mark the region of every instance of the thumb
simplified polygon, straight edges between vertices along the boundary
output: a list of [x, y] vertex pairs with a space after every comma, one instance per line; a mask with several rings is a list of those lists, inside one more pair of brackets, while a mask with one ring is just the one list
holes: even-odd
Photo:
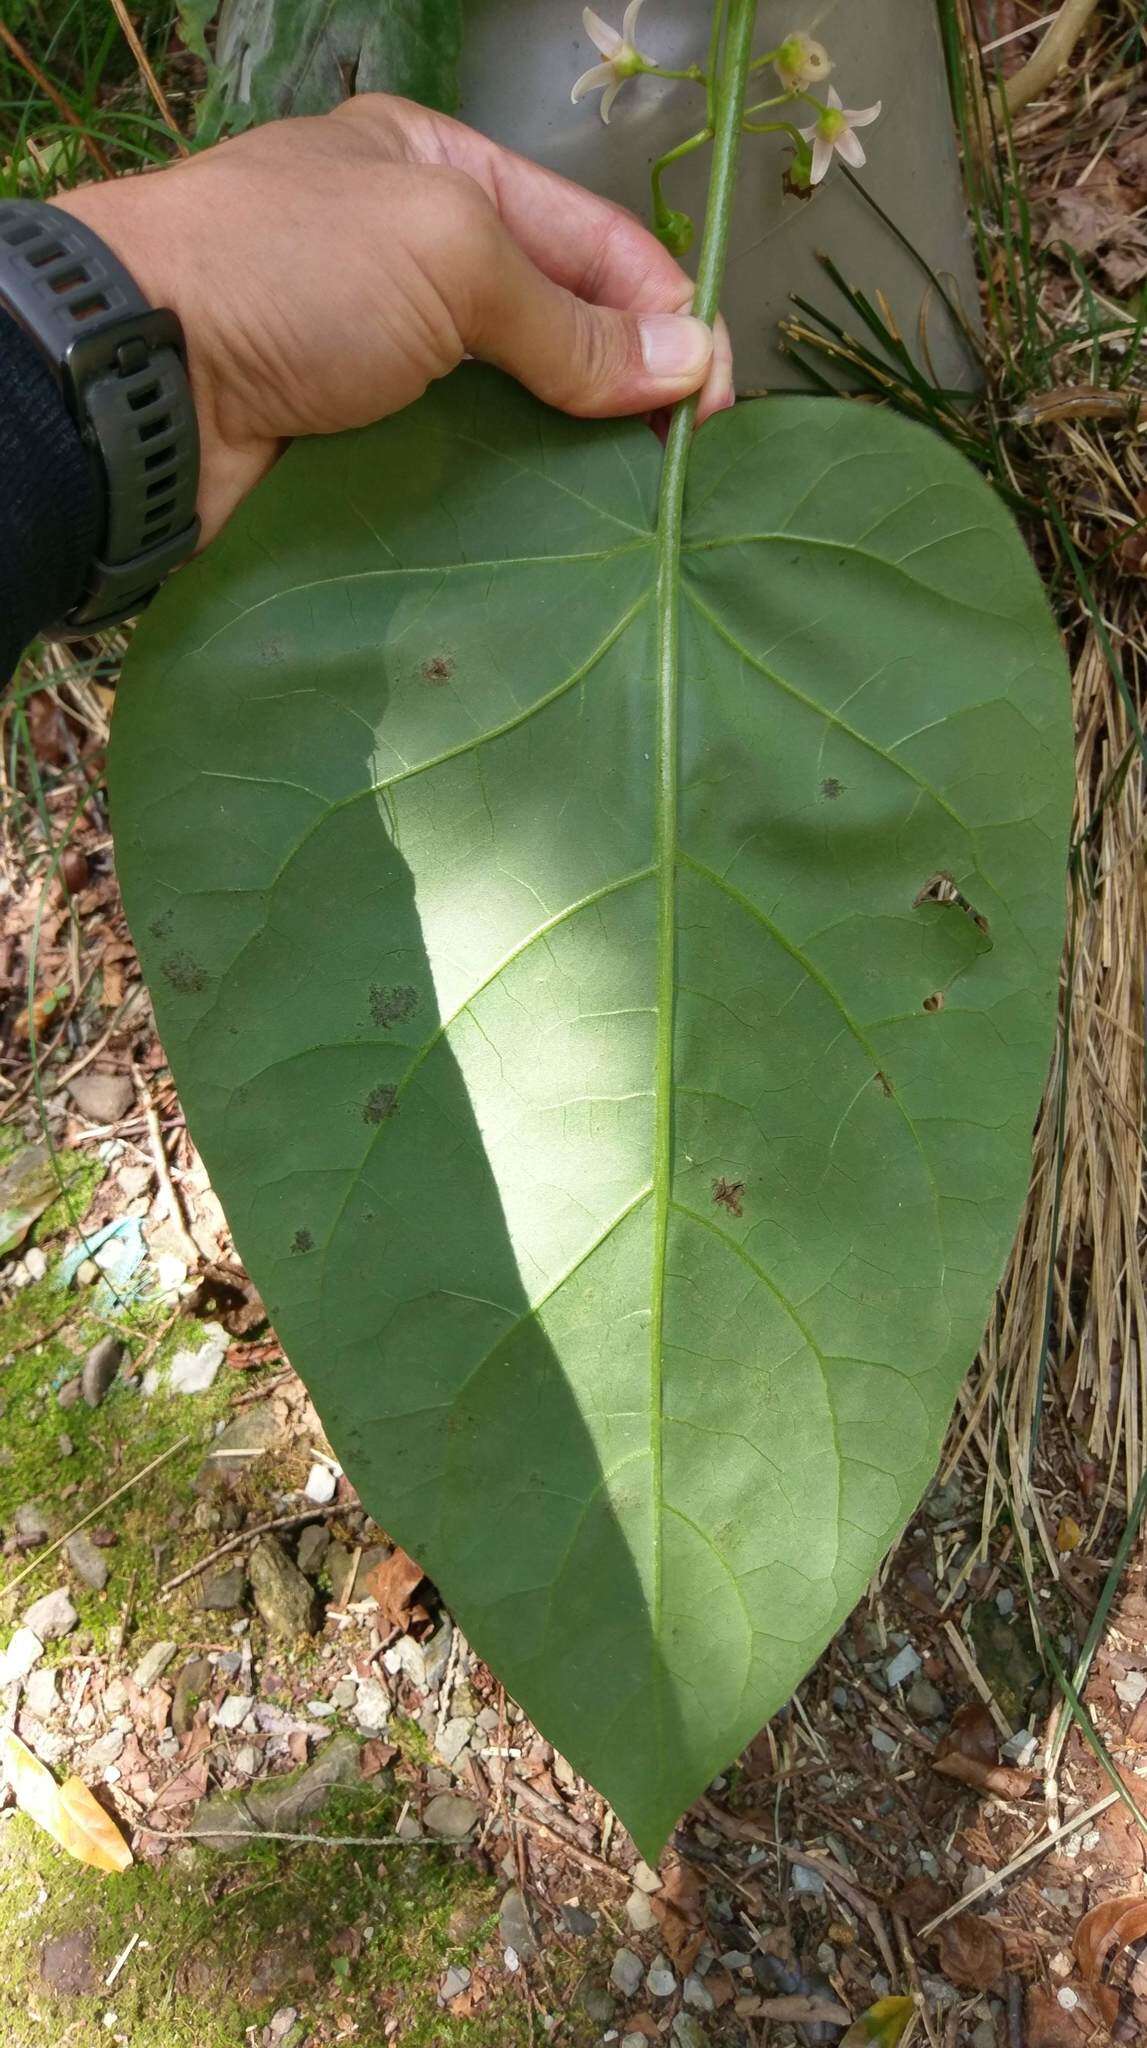
[[473, 299], [465, 341], [469, 352], [509, 372], [546, 403], [580, 417], [604, 417], [634, 414], [673, 404], [703, 386], [712, 361], [715, 337], [706, 323], [684, 312], [627, 312], [592, 304], [550, 280], [528, 258], [503, 228], [491, 262], [483, 264], [483, 280]]

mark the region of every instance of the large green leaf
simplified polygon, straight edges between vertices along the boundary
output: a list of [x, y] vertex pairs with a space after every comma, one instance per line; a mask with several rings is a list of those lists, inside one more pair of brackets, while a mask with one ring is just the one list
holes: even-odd
[[[660, 451], [643, 425], [569, 422], [490, 373], [470, 368], [374, 431], [295, 448], [204, 559], [180, 574], [138, 633], [116, 714], [112, 794], [124, 895], [187, 1114], [246, 1260], [371, 1512], [430, 1569], [467, 1633], [560, 1749], [607, 1794], [650, 1855], [685, 1804], [783, 1702], [854, 1601], [930, 1475], [954, 1392], [977, 1343], [1023, 1195], [1054, 1013], [1071, 766], [1065, 665], [1031, 563], [999, 502], [943, 443], [889, 413], [829, 399], [746, 403], [702, 429], [690, 464], [683, 545], [661, 597], [680, 604], [680, 673], [657, 677], [655, 507]], [[671, 1122], [672, 1182], [657, 1170], [656, 1133]]]
[[222, 11], [216, 51], [218, 70], [213, 86], [210, 140], [221, 125], [324, 112], [355, 92], [390, 91], [451, 112], [457, 101], [457, 65], [461, 38], [462, 0], [227, 0]]

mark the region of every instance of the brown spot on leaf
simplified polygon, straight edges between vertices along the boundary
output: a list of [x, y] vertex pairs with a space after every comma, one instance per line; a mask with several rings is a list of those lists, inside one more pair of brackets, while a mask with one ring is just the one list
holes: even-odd
[[885, 1097], [891, 1098], [893, 1094], [893, 1088], [888, 1078], [882, 1070], [877, 1070], [875, 1077]]
[[374, 1125], [380, 1125], [397, 1112], [397, 1089], [391, 1084], [382, 1084], [374, 1089], [369, 1096], [363, 1110], [363, 1122]]
[[173, 913], [169, 908], [151, 921], [148, 928], [151, 935], [158, 940], [162, 940], [170, 934], [173, 923]]
[[309, 1229], [301, 1227], [296, 1232], [291, 1245], [291, 1250], [294, 1255], [306, 1254], [314, 1248], [314, 1239]]
[[943, 991], [936, 991], [925, 997], [923, 1001], [923, 1008], [926, 1012], [935, 1013], [944, 1009], [945, 997]]
[[413, 987], [403, 985], [387, 988], [376, 985], [370, 989], [370, 1005], [372, 1020], [375, 1024], [385, 1029], [410, 1017], [418, 1007], [418, 995]]
[[838, 799], [843, 792], [845, 786], [837, 777], [828, 777], [821, 783], [821, 793], [824, 798], [831, 801]]
[[958, 908], [987, 936], [989, 929], [988, 921], [959, 889], [954, 879], [949, 873], [941, 871], [930, 877], [913, 900], [913, 907], [918, 907], [927, 902], [933, 902]]
[[741, 1181], [731, 1181], [723, 1176], [713, 1182], [713, 1200], [715, 1204], [724, 1208], [733, 1216], [739, 1218], [743, 1215], [742, 1203], [745, 1192], [745, 1184]]
[[208, 978], [204, 969], [186, 952], [179, 952], [162, 963], [162, 973], [176, 992], [189, 995], [201, 992], [206, 985]]
[[433, 686], [441, 686], [451, 680], [455, 671], [455, 662], [453, 657], [447, 654], [440, 654], [426, 660], [422, 665], [421, 672], [424, 681]]

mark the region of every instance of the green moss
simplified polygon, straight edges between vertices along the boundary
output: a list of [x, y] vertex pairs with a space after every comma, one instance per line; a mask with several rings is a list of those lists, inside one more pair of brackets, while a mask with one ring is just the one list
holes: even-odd
[[[0, 2036], [8, 2048], [36, 2048], [65, 2037], [80, 2048], [126, 2036], [133, 2048], [234, 2048], [248, 2027], [284, 2004], [297, 2005], [314, 2048], [340, 2037], [381, 2044], [386, 2020], [395, 2015], [403, 2048], [523, 2048], [531, 2037], [520, 1986], [495, 1971], [492, 1993], [476, 2016], [460, 2020], [437, 2007], [437, 1985], [450, 1963], [473, 1963], [496, 1931], [496, 1890], [491, 1881], [448, 1850], [423, 1848], [331, 1849], [255, 1842], [238, 1857], [185, 1849], [156, 1868], [140, 1864], [114, 1878], [79, 1868], [20, 1815], [0, 1831], [0, 1941], [7, 1963], [0, 1989]], [[94, 1991], [64, 1994], [39, 1980], [44, 1941], [75, 1930], [90, 1931]], [[392, 1796], [363, 1790], [334, 1795], [321, 1821], [322, 1833], [387, 1833], [393, 1819]], [[111, 1990], [102, 1981], [134, 1934], [141, 1937]]]
[[82, 1223], [105, 1176], [106, 1168], [98, 1159], [76, 1152], [57, 1151], [54, 1156], [57, 1173], [62, 1183], [60, 1193], [44, 1212], [30, 1234], [30, 1241], [43, 1245], [60, 1231], [76, 1231]]

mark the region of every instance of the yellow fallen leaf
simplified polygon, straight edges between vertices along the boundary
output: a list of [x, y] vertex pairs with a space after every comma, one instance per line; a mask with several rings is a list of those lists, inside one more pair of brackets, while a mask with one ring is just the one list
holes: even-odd
[[133, 1861], [131, 1849], [116, 1825], [79, 1778], [71, 1777], [60, 1787], [51, 1774], [13, 1731], [0, 1732], [0, 1753], [17, 1805], [77, 1860], [107, 1872], [123, 1872]]
[[877, 2044], [877, 2048], [896, 2048], [916, 2010], [914, 2001], [907, 1997], [888, 1996], [880, 1999], [855, 2021], [838, 2044], [838, 2048], [870, 2048], [870, 2044]]
[[1062, 1553], [1072, 1552], [1083, 1542], [1083, 1532], [1079, 1524], [1072, 1517], [1063, 1517], [1058, 1524], [1056, 1535], [1057, 1550]]

